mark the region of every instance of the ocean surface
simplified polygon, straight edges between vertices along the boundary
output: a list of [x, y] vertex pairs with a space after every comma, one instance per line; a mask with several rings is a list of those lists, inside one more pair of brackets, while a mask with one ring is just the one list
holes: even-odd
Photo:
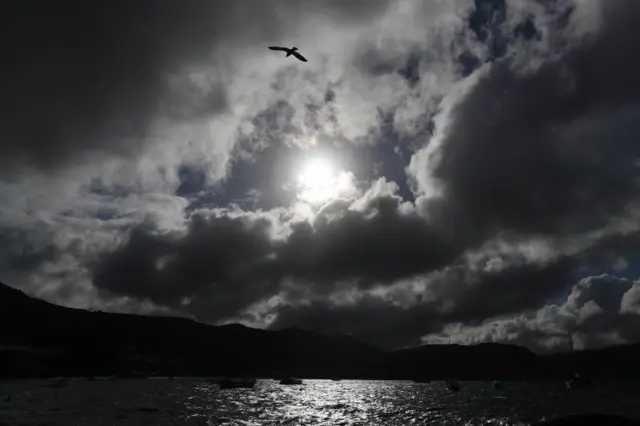
[[603, 412], [640, 417], [640, 384], [598, 384], [591, 390], [571, 391], [560, 382], [545, 384], [507, 383], [504, 390], [494, 390], [490, 382], [463, 382], [459, 393], [448, 392], [441, 381], [424, 384], [399, 381], [353, 381], [305, 380], [301, 386], [283, 386], [272, 380], [259, 380], [254, 390], [248, 389], [220, 390], [217, 385], [202, 379], [188, 378], [154, 379], [77, 379], [63, 385], [55, 379], [39, 380], [0, 381], [0, 425], [314, 425], [523, 425], [556, 415], [583, 412]]

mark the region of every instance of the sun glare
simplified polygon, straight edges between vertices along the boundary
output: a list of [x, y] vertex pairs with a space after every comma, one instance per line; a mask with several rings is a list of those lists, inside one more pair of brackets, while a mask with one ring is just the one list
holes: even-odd
[[336, 176], [329, 163], [320, 159], [316, 159], [306, 164], [298, 178], [301, 189], [300, 198], [311, 203], [318, 203], [323, 202], [335, 196], [336, 196]]

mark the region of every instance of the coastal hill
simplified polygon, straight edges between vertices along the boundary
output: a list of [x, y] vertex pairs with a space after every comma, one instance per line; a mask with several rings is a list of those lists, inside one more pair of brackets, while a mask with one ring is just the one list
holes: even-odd
[[[380, 359], [381, 351], [372, 346], [347, 337], [332, 337], [301, 330], [266, 331], [238, 325], [210, 326], [189, 319], [96, 312], [63, 307], [30, 297], [19, 291], [0, 283], [0, 348], [5, 347], [0, 356], [0, 375], [83, 375], [124, 374], [134, 371], [150, 374], [172, 375], [278, 375], [329, 376], [337, 374], [344, 376], [361, 376], [372, 370], [373, 364]], [[3, 362], [3, 358], [13, 357], [13, 362]]]
[[0, 377], [130, 375], [161, 375], [228, 376], [329, 378], [430, 379], [436, 380], [448, 377], [470, 380], [490, 380], [495, 378], [526, 380], [565, 378], [577, 370], [596, 378], [640, 376], [635, 366], [640, 350], [640, 345], [627, 345], [597, 350], [547, 356], [539, 356], [523, 347], [490, 343], [471, 346], [449, 345], [430, 345], [387, 352], [348, 336], [327, 336], [315, 332], [297, 329], [267, 331], [236, 325], [213, 326], [182, 318], [105, 313], [63, 307], [30, 297], [0, 282]]

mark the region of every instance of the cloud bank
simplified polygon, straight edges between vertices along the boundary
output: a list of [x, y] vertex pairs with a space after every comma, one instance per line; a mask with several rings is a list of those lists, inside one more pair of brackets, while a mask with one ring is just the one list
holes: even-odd
[[[65, 1], [55, 8], [23, 6], [10, 7], [5, 31], [9, 58], [2, 74], [4, 123], [0, 151], [0, 278], [34, 294], [66, 305], [120, 311], [190, 316], [209, 323], [241, 322], [264, 328], [300, 327], [356, 336], [389, 348], [432, 342], [513, 342], [541, 351], [565, 349], [568, 330], [582, 348], [634, 341], [640, 337], [637, 245], [640, 154], [637, 144], [640, 64], [632, 49], [640, 37], [635, 21], [640, 12], [634, 1], [598, 1], [392, 0], [339, 2], [273, 2], [267, 7], [245, 1], [227, 3], [186, 1], [179, 9], [164, 2], [114, 2], [95, 9]], [[295, 179], [306, 159], [326, 158], [341, 175], [344, 188], [321, 202], [307, 202], [298, 192]], [[310, 62], [292, 62], [265, 49], [270, 44], [297, 45]]]

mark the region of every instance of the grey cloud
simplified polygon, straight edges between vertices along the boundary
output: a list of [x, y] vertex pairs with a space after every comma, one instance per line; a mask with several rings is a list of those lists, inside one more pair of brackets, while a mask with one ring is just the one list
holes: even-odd
[[151, 225], [145, 229], [134, 229], [127, 240], [113, 251], [97, 257], [90, 266], [94, 283], [99, 288], [113, 294], [124, 295], [172, 307], [180, 307], [184, 298], [193, 299], [192, 305], [185, 305], [184, 309], [191, 312], [198, 311], [201, 318], [216, 321], [237, 315], [253, 304], [279, 293], [287, 280], [292, 280], [314, 294], [330, 294], [339, 282], [352, 281], [364, 289], [378, 284], [391, 285], [395, 280], [408, 277], [443, 266], [457, 255], [458, 249], [450, 244], [409, 205], [402, 205], [399, 198], [379, 185], [360, 200], [336, 200], [320, 210], [312, 222], [301, 221], [291, 222], [276, 211], [257, 216], [240, 212], [196, 213], [189, 220], [186, 230], [166, 233]]
[[629, 262], [623, 257], [617, 257], [612, 265], [614, 270], [619, 272], [623, 271], [629, 267]]
[[570, 348], [568, 334], [572, 332], [575, 345], [579, 348], [595, 348], [618, 343], [634, 342], [640, 338], [640, 316], [637, 309], [638, 283], [633, 281], [604, 274], [599, 276], [592, 276], [581, 279], [575, 284], [562, 304], [550, 304], [512, 316], [494, 319], [471, 325], [461, 322], [448, 326], [441, 332], [425, 337], [425, 341], [436, 341], [449, 338], [464, 343], [475, 343], [483, 341], [493, 341], [518, 344], [530, 347], [541, 352], [556, 350], [566, 351]]
[[28, 233], [21, 229], [4, 229], [0, 228], [0, 239], [3, 243], [0, 247], [0, 273], [7, 273], [10, 271], [30, 271], [48, 261], [55, 261], [60, 254], [60, 252], [51, 241], [51, 235], [43, 232], [37, 234], [33, 233]]
[[470, 276], [464, 281], [457, 284], [459, 294], [453, 298], [454, 303], [449, 316], [450, 323], [458, 321], [472, 323], [476, 323], [492, 317], [527, 310], [535, 307], [554, 295], [564, 287], [570, 276], [574, 262], [570, 259], [561, 259], [552, 263], [546, 264], [526, 264], [510, 267], [497, 271], [484, 271]]
[[[421, 196], [417, 205], [403, 202], [395, 188], [377, 186], [358, 200], [334, 200], [305, 222], [291, 209], [273, 207], [271, 211], [207, 210], [167, 194], [180, 187], [180, 173], [159, 166], [157, 159], [141, 158], [138, 166], [116, 168], [89, 188], [77, 184], [86, 205], [54, 191], [57, 217], [47, 222], [63, 241], [23, 259], [14, 258], [23, 242], [10, 246], [9, 263], [36, 268], [64, 251], [67, 258], [41, 275], [60, 283], [60, 297], [75, 300], [85, 267], [104, 300], [126, 299], [129, 310], [136, 303], [216, 322], [263, 315], [276, 317], [261, 324], [272, 328], [298, 326], [356, 335], [390, 348], [418, 342], [425, 335], [443, 338], [454, 328], [469, 339], [513, 341], [543, 348], [561, 345], [560, 328], [572, 322], [585, 346], [635, 338], [638, 303], [637, 287], [616, 281], [608, 286], [595, 279], [580, 282], [561, 306], [548, 301], [563, 295], [579, 263], [565, 253], [596, 262], [637, 244], [627, 237], [613, 237], [585, 253], [590, 244], [574, 244], [577, 249], [525, 256], [507, 237], [513, 232], [522, 246], [544, 237], [552, 248], [607, 227], [638, 198], [638, 115], [635, 108], [640, 94], [636, 80], [640, 65], [632, 48], [640, 38], [633, 20], [640, 12], [633, 2], [598, 3], [604, 22], [587, 35], [568, 25], [557, 42], [547, 43], [547, 33], [561, 30], [539, 16], [533, 20], [542, 37], [525, 46], [514, 42], [509, 54], [477, 71], [462, 83], [470, 88], [445, 95], [466, 71], [455, 59], [467, 49], [483, 61], [488, 53], [464, 26], [471, 1], [426, 2], [437, 9], [411, 5], [412, 23], [399, 10], [385, 15], [391, 2], [352, 2], [190, 3], [178, 10], [166, 3], [138, 3], [83, 10], [84, 21], [68, 21], [69, 32], [54, 33], [55, 21], [42, 20], [43, 44], [19, 53], [1, 73], [17, 105], [1, 104], [9, 123], [0, 156], [14, 164], [58, 167], [76, 158], [76, 151], [96, 150], [130, 155], [143, 148], [155, 118], [201, 121], [241, 104], [229, 123], [198, 129], [217, 138], [185, 141], [184, 152], [199, 168], [188, 192], [200, 192], [211, 169], [230, 165], [226, 160], [197, 162], [198, 148], [210, 154], [220, 139], [225, 153], [236, 148], [243, 161], [266, 152], [263, 164], [246, 162], [243, 177], [228, 175], [226, 200], [216, 191], [201, 203], [221, 206], [256, 187], [264, 200], [283, 201], [252, 181], [286, 182], [293, 167], [280, 147], [293, 142], [305, 148], [312, 140], [336, 144], [361, 138], [376, 142], [389, 136], [381, 129], [394, 126], [412, 152], [437, 112], [435, 133], [426, 148], [414, 156], [409, 170]], [[266, 41], [309, 40], [299, 34], [314, 17], [330, 26], [346, 24], [349, 39], [332, 60], [323, 55], [336, 46], [309, 47], [319, 58], [317, 67], [303, 70], [264, 64], [266, 78], [249, 77], [264, 66], [251, 56]], [[375, 43], [366, 37], [379, 31], [381, 46], [396, 45], [392, 50], [369, 49]], [[491, 252], [493, 239], [507, 247], [497, 257]], [[368, 30], [349, 35], [350, 26], [373, 24]], [[515, 24], [530, 11], [526, 8], [504, 26]], [[365, 150], [348, 152], [362, 162]], [[172, 157], [172, 149], [159, 149], [159, 156]], [[92, 60], [75, 67], [80, 54]], [[65, 14], [72, 6], [65, 6], [49, 15]], [[432, 31], [432, 20], [447, 17]], [[18, 68], [41, 64], [29, 73]], [[111, 23], [118, 23], [118, 33], [112, 36]], [[227, 85], [228, 75], [241, 76]], [[174, 151], [182, 162], [182, 146]], [[128, 237], [113, 245], [128, 230]]]
[[628, 313], [632, 313], [640, 315], [640, 282], [635, 282], [631, 288], [623, 295], [620, 306], [620, 313], [626, 314]]
[[[129, 296], [173, 307], [179, 306], [186, 297], [194, 299], [193, 306], [185, 306], [186, 311], [196, 309], [211, 322], [236, 315], [252, 304], [278, 294], [285, 280], [293, 280], [314, 293], [332, 293], [336, 282], [352, 280], [364, 288], [379, 283], [389, 285], [395, 280], [437, 268], [449, 262], [458, 252], [450, 246], [414, 211], [401, 209], [398, 198], [391, 195], [380, 195], [376, 197], [363, 198], [367, 201], [354, 210], [352, 201], [337, 201], [325, 207], [312, 222], [288, 222], [276, 212], [258, 216], [228, 212], [211, 213], [206, 218], [201, 212], [191, 216], [186, 230], [167, 233], [153, 228], [133, 230], [128, 239], [120, 247], [95, 259], [91, 266], [95, 286], [111, 293]], [[277, 237], [287, 226], [290, 230], [285, 237]]]
[[375, 293], [368, 293], [354, 302], [337, 303], [327, 298], [316, 299], [308, 303], [298, 300], [285, 301], [273, 312], [277, 317], [269, 326], [276, 329], [294, 326], [322, 330], [328, 333], [352, 333], [361, 338], [387, 348], [419, 344], [423, 335], [439, 332], [449, 324], [461, 323], [468, 324], [481, 324], [488, 318], [516, 313], [536, 307], [551, 296], [564, 281], [570, 270], [566, 261], [543, 266], [521, 266], [498, 272], [473, 272], [461, 264], [448, 267], [444, 273], [437, 273], [422, 279], [427, 281], [424, 292], [410, 288], [401, 291], [414, 301], [406, 306], [397, 303], [397, 297], [386, 298]]
[[[248, 214], [218, 213], [207, 217], [194, 215], [187, 230], [171, 234], [159, 234], [157, 230], [135, 231], [126, 242], [112, 253], [99, 257], [93, 267], [93, 280], [97, 287], [111, 294], [145, 300], [190, 314], [209, 322], [250, 318], [254, 307], [276, 297], [264, 315], [275, 316], [275, 322], [262, 323], [273, 328], [300, 326], [331, 332], [351, 333], [386, 347], [417, 343], [424, 334], [437, 331], [450, 322], [480, 323], [485, 319], [535, 308], [557, 292], [566, 280], [573, 263], [563, 260], [550, 264], [510, 266], [494, 270], [473, 269], [456, 257], [460, 249], [451, 245], [408, 205], [401, 208], [397, 197], [380, 187], [358, 201], [338, 200], [325, 206], [311, 222], [286, 223], [284, 217], [254, 217]], [[355, 291], [355, 302], [339, 302], [345, 289], [349, 293]], [[422, 282], [418, 287], [395, 288], [403, 280]], [[286, 227], [291, 227], [285, 237], [278, 237]], [[404, 305], [398, 303], [399, 298], [407, 299]]]
[[640, 337], [640, 317], [635, 310], [629, 309], [633, 304], [638, 286], [637, 282], [604, 274], [604, 275], [588, 277], [581, 280], [573, 286], [571, 293], [559, 311], [565, 326], [575, 332], [579, 344], [583, 347], [596, 347], [618, 342], [630, 342], [637, 341]]
[[[0, 86], [5, 94], [0, 103], [4, 116], [0, 152], [0, 190], [3, 208], [0, 222], [40, 238], [31, 218], [18, 225], [12, 216], [32, 216], [34, 211], [48, 217], [49, 235], [86, 233], [92, 241], [96, 234], [110, 233], [114, 239], [132, 222], [158, 217], [163, 226], [173, 227], [175, 208], [157, 200], [180, 186], [177, 166], [190, 161], [205, 171], [206, 177], [224, 175], [225, 154], [235, 142], [236, 120], [228, 126], [216, 121], [213, 126], [200, 125], [192, 131], [183, 131], [183, 122], [202, 121], [231, 107], [238, 100], [229, 96], [228, 76], [243, 73], [244, 60], [263, 48], [268, 41], [300, 41], [299, 29], [309, 20], [318, 19], [328, 26], [343, 26], [347, 28], [374, 20], [386, 11], [391, 1], [317, 2], [276, 1], [266, 5], [241, 0], [233, 3], [186, 1], [177, 8], [170, 2], [136, 2], [116, 1], [95, 8], [73, 1], [58, 2], [56, 6], [15, 4], [5, 8], [3, 30], [7, 65], [0, 72]], [[238, 83], [243, 93], [260, 93], [260, 88], [242, 86], [250, 80], [244, 73]], [[159, 136], [153, 128], [157, 118], [171, 131]], [[78, 159], [89, 153], [95, 154], [92, 164], [76, 164]], [[11, 262], [25, 250], [11, 243]], [[28, 166], [48, 170], [56, 169], [57, 174], [42, 174]], [[123, 161], [110, 161], [113, 154], [129, 157]], [[266, 70], [263, 80], [270, 84], [271, 70]]]
[[640, 32], [632, 16], [638, 17], [639, 9], [634, 2], [606, 2], [603, 25], [594, 36], [575, 43], [573, 49], [556, 59], [550, 59], [533, 69], [521, 70], [517, 53], [492, 64], [471, 78], [478, 81], [441, 117], [431, 146], [414, 156], [410, 170], [416, 177], [420, 190], [428, 192], [435, 181], [444, 191], [444, 209], [451, 214], [465, 215], [472, 224], [469, 238], [483, 239], [501, 229], [514, 229], [525, 233], [554, 235], [590, 231], [605, 226], [611, 218], [625, 213], [625, 206], [638, 199], [638, 179], [640, 170], [635, 163], [639, 153], [635, 141], [640, 135], [639, 118], [634, 106], [640, 99], [636, 76], [640, 68], [640, 63], [631, 50], [640, 39]]
[[361, 211], [350, 209], [344, 202], [339, 200], [319, 213], [313, 224], [303, 222], [296, 225], [284, 246], [278, 251], [278, 259], [284, 269], [283, 274], [315, 281], [331, 282], [342, 279], [362, 280], [367, 285], [377, 282], [389, 282], [443, 266], [455, 257], [457, 250], [423, 219], [416, 212], [400, 213], [399, 200], [391, 196], [380, 196], [369, 201]]
[[266, 261], [271, 249], [269, 234], [270, 223], [265, 219], [251, 220], [221, 216], [204, 217], [194, 214], [184, 235], [155, 233], [151, 230], [137, 229], [131, 233], [125, 245], [99, 259], [93, 270], [93, 282], [98, 288], [117, 295], [123, 295], [171, 307], [180, 307], [184, 300], [193, 299], [194, 309], [205, 299], [210, 312], [206, 312], [209, 320], [224, 318], [273, 291], [273, 287], [252, 273], [260, 263]]
[[288, 305], [280, 306], [276, 312], [276, 319], [268, 326], [272, 329], [279, 329], [294, 326], [306, 329], [317, 330], [329, 334], [349, 334], [382, 347], [392, 348], [419, 343], [420, 333], [438, 330], [442, 325], [435, 312], [427, 307], [408, 309], [403, 309], [391, 302], [372, 297], [365, 297], [360, 303], [353, 305], [338, 306], [327, 302], [318, 301], [300, 306]]
[[[238, 47], [254, 49], [253, 44], [277, 40], [288, 32], [295, 31], [309, 18], [327, 19], [342, 25], [357, 24], [384, 12], [390, 3], [386, 1], [322, 2], [292, 2], [284, 0], [267, 4], [242, 0], [234, 2], [202, 2], [191, 0], [176, 4], [165, 0], [131, 2], [117, 0], [98, 6], [76, 1], [61, 1], [54, 5], [14, 3], [4, 9], [3, 33], [5, 64], [0, 72], [1, 89], [4, 94], [0, 109], [4, 122], [0, 155], [3, 171], [18, 170], [24, 163], [41, 168], [58, 168], [89, 152], [114, 155], [137, 155], [148, 141], [151, 128], [157, 118], [181, 121], [209, 117], [229, 108], [224, 68]], [[192, 68], [213, 63], [219, 67], [207, 76], [193, 75]]]
[[[53, 6], [15, 3], [5, 11], [5, 17], [11, 24], [2, 28], [7, 32], [3, 38], [9, 42], [7, 65], [2, 71], [3, 103], [0, 109], [5, 118], [2, 149], [3, 167], [11, 166], [6, 160], [25, 161], [37, 166], [54, 166], [78, 154], [75, 150], [99, 149], [112, 153], [131, 153], [140, 148], [141, 138], [148, 130], [150, 119], [156, 112], [158, 99], [163, 97], [163, 76], [170, 68], [201, 54], [206, 37], [198, 32], [206, 22], [202, 8], [187, 7], [170, 12], [163, 4], [116, 2], [96, 7], [79, 2], [62, 2]], [[139, 25], [142, 18], [146, 25]]]

